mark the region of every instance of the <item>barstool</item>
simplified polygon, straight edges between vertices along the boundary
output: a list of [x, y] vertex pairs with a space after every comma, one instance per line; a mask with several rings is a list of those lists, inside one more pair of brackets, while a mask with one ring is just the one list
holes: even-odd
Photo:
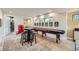
[[28, 42], [28, 45], [30, 42], [32, 47], [32, 43], [34, 40], [36, 45], [37, 42], [36, 37], [36, 33], [34, 31], [30, 30], [26, 31], [21, 34], [21, 41], [20, 42], [22, 45], [26, 42]]

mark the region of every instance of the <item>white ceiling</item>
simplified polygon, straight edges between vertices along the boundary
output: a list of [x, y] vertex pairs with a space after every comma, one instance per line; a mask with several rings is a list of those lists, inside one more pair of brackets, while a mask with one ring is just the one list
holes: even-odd
[[64, 8], [4, 8], [2, 9], [5, 14], [10, 14], [19, 16], [30, 17], [35, 16], [46, 13], [51, 11], [57, 13], [63, 13], [68, 11], [69, 10], [70, 11], [72, 9]]

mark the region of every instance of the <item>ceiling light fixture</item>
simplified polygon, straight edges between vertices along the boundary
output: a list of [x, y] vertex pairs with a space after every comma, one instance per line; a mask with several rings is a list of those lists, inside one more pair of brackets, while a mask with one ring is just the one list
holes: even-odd
[[51, 12], [51, 13], [48, 14], [50, 17], [54, 15], [55, 14]]
[[40, 18], [44, 18], [46, 16], [42, 15], [41, 14]]
[[34, 17], [34, 19], [37, 19], [37, 17]]

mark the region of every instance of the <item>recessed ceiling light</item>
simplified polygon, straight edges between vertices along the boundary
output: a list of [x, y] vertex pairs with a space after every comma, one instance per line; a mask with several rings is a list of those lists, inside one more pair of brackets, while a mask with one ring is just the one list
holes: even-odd
[[44, 18], [46, 16], [42, 15], [41, 14], [40, 18]]
[[48, 14], [50, 17], [54, 15], [56, 13], [50, 13]]
[[37, 17], [34, 17], [34, 19], [37, 19]]

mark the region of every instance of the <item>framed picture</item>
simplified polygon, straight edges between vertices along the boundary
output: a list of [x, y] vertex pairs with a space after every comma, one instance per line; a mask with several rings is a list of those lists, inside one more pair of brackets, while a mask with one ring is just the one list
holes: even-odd
[[54, 22], [54, 26], [57, 27], [59, 27], [59, 22], [57, 21], [58, 22]]
[[2, 19], [0, 17], [0, 28], [2, 25]]

